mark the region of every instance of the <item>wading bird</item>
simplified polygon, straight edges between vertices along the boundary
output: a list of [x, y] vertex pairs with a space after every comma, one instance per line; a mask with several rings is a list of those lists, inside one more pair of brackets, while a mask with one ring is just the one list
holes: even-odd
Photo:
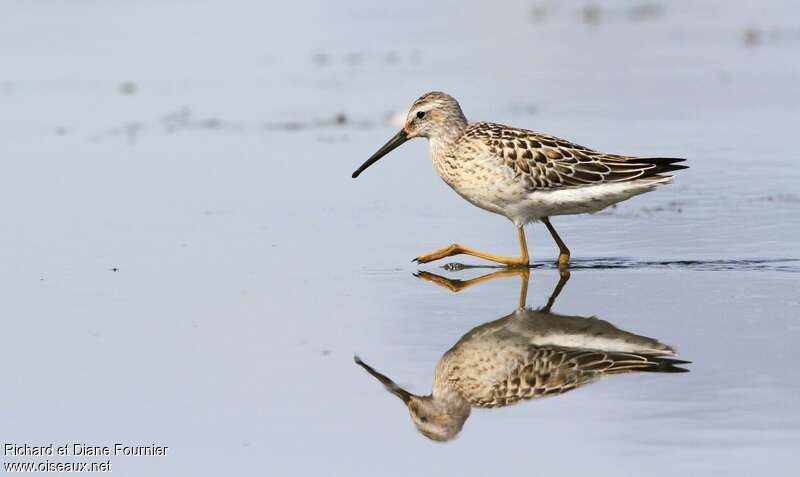
[[[688, 371], [680, 366], [689, 362], [670, 358], [676, 351], [654, 339], [621, 330], [610, 323], [593, 317], [570, 316], [551, 313], [550, 308], [569, 277], [564, 274], [544, 308], [533, 310], [524, 305], [529, 269], [517, 270], [523, 278], [518, 308], [506, 317], [480, 325], [466, 333], [440, 360], [435, 370], [431, 395], [415, 395], [402, 388], [389, 378], [355, 357], [355, 362], [383, 384], [386, 389], [404, 402], [418, 431], [432, 440], [447, 441], [455, 437], [462, 429], [473, 408], [498, 408], [537, 398], [560, 395], [604, 376], [635, 372], [676, 373]], [[488, 279], [506, 275], [501, 271], [467, 282], [452, 280], [426, 272], [420, 272], [419, 277], [456, 291]]]
[[660, 157], [646, 158], [607, 154], [555, 137], [528, 130], [486, 122], [468, 123], [457, 101], [445, 92], [430, 92], [417, 99], [410, 108], [403, 128], [351, 175], [355, 179], [368, 167], [409, 139], [422, 136], [429, 140], [432, 161], [440, 177], [462, 197], [477, 207], [505, 216], [513, 222], [517, 229], [521, 252], [519, 257], [498, 256], [455, 244], [413, 259], [420, 264], [459, 254], [465, 254], [511, 266], [529, 266], [529, 259], [524, 227], [529, 222], [542, 221], [559, 247], [558, 266], [568, 266], [570, 252], [550, 222], [551, 216], [593, 213], [671, 181], [671, 176], [662, 174], [688, 167], [677, 164], [685, 159]]

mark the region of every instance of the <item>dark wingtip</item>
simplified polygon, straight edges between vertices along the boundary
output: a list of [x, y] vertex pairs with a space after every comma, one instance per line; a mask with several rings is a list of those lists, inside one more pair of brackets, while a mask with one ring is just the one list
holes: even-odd
[[357, 178], [360, 174], [360, 172], [358, 171], [354, 171], [356, 172], [353, 172], [351, 176], [353, 179]]
[[668, 368], [661, 371], [668, 373], [687, 373], [691, 371], [688, 369], [676, 366], [672, 366]]
[[681, 373], [690, 372], [690, 370], [679, 366], [680, 365], [686, 365], [691, 364], [691, 361], [688, 361], [671, 358], [658, 358], [656, 362], [657, 362], [657, 367], [655, 370], [659, 372], [672, 373]]
[[668, 172], [690, 168], [686, 165], [676, 164], [677, 163], [687, 161], [683, 158], [675, 158], [653, 157], [651, 158], [643, 158], [645, 162], [655, 165], [656, 167], [647, 171], [643, 177]]
[[643, 159], [645, 159], [649, 162], [656, 164], [669, 164], [686, 161], [686, 158], [658, 157], [648, 157]]
[[355, 363], [359, 365], [363, 365], [364, 364], [360, 357], [356, 354], [353, 357]]

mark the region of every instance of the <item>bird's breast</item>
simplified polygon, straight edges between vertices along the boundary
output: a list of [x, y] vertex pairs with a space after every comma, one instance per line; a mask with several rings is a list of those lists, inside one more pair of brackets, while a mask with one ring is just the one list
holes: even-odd
[[507, 210], [525, 200], [528, 193], [522, 181], [515, 179], [510, 170], [502, 170], [501, 165], [479, 153], [469, 154], [438, 153], [434, 150], [432, 154], [432, 161], [439, 176], [456, 192], [462, 197], [477, 207], [496, 213], [507, 216]]

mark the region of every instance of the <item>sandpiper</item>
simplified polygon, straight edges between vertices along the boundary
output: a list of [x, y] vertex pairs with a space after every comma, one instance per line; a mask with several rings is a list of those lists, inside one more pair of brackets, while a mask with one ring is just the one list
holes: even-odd
[[[674, 373], [688, 371], [680, 366], [689, 362], [666, 357], [675, 355], [674, 349], [654, 339], [618, 329], [609, 322], [592, 317], [558, 315], [549, 310], [568, 277], [563, 275], [546, 306], [537, 310], [526, 308], [523, 300], [516, 310], [503, 318], [480, 325], [466, 333], [441, 359], [435, 369], [432, 393], [425, 396], [414, 395], [355, 356], [355, 361], [407, 405], [411, 417], [418, 431], [432, 440], [445, 441], [452, 439], [460, 432], [473, 407], [484, 408], [497, 408], [532, 399], [563, 394], [603, 376], [632, 372]], [[524, 269], [523, 290], [527, 288], [528, 269]]]
[[511, 266], [529, 266], [529, 259], [524, 229], [525, 224], [537, 221], [544, 223], [560, 250], [558, 261], [559, 266], [568, 266], [570, 252], [550, 222], [550, 216], [593, 213], [671, 181], [671, 176], [662, 174], [688, 167], [677, 163], [685, 159], [657, 157], [644, 158], [603, 153], [559, 138], [528, 130], [487, 122], [468, 123], [457, 101], [445, 92], [430, 92], [417, 99], [410, 108], [403, 128], [351, 175], [355, 179], [369, 166], [409, 139], [422, 136], [429, 140], [432, 161], [440, 177], [461, 196], [473, 205], [509, 218], [516, 226], [521, 249], [521, 257], [498, 256], [455, 244], [413, 259], [420, 264], [459, 254], [466, 254]]

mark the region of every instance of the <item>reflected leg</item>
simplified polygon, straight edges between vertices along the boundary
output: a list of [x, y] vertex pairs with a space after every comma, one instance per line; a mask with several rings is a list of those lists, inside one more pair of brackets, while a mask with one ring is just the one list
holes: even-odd
[[468, 280], [450, 279], [433, 273], [422, 271], [414, 274], [415, 277], [429, 281], [449, 290], [453, 292], [459, 292], [465, 289], [483, 282], [504, 277], [517, 276], [521, 276], [521, 285], [518, 306], [521, 308], [525, 307], [529, 280], [530, 271], [527, 267], [522, 269], [503, 270], [481, 276]]
[[540, 310], [545, 312], [549, 312], [554, 303], [556, 299], [559, 295], [566, 284], [570, 277], [570, 272], [562, 269], [560, 272], [560, 276], [559, 280], [549, 298], [545, 306]]

